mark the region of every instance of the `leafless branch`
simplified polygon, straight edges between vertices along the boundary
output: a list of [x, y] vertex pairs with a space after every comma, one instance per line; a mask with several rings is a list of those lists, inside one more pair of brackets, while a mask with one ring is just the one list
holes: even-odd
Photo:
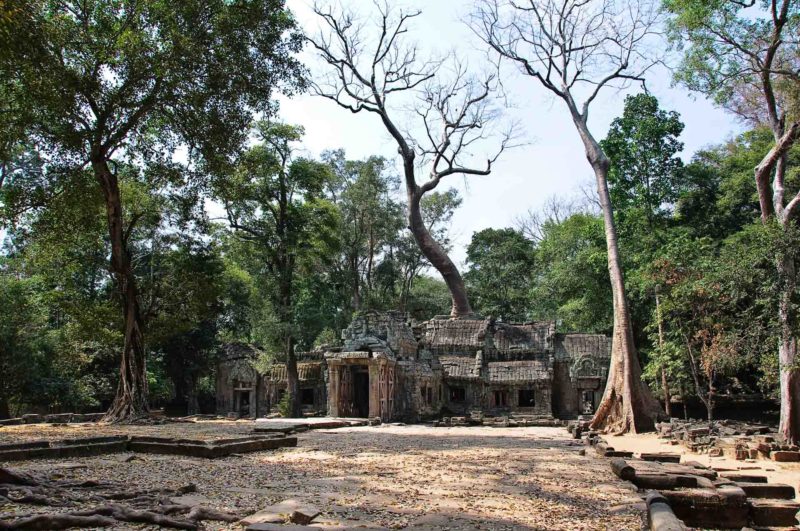
[[584, 213], [596, 213], [596, 208], [585, 197], [565, 198], [558, 196], [550, 196], [538, 209], [531, 208], [524, 214], [515, 218], [515, 225], [527, 239], [535, 243], [541, 242], [545, 238], [547, 226], [557, 225], [574, 215]]
[[[407, 186], [420, 196], [436, 187], [442, 178], [453, 174], [488, 175], [500, 154], [514, 144], [518, 127], [512, 124], [500, 132], [497, 126], [502, 120], [500, 111], [494, 104], [496, 75], [490, 74], [480, 78], [470, 75], [465, 65], [451, 55], [443, 59], [423, 58], [417, 46], [406, 38], [410, 22], [420, 14], [390, 7], [388, 2], [375, 2], [377, 17], [373, 24], [368, 24], [352, 11], [315, 4], [314, 11], [321, 21], [322, 30], [307, 39], [327, 67], [327, 72], [311, 84], [315, 93], [354, 113], [365, 111], [378, 115], [386, 129], [396, 142], [404, 162]], [[485, 165], [475, 166], [470, 161], [475, 149], [488, 142], [496, 142], [496, 146], [487, 157]], [[401, 124], [398, 120], [399, 108], [410, 103], [415, 121]], [[429, 165], [428, 179], [420, 185], [415, 179], [413, 168], [422, 164]]]
[[656, 65], [661, 64], [661, 56], [651, 44], [652, 39], [659, 36], [660, 18], [657, 4], [652, 1], [623, 2], [609, 0], [480, 0], [477, 9], [470, 19], [470, 27], [489, 47], [491, 51], [517, 65], [521, 72], [538, 80], [542, 86], [566, 102], [574, 116], [586, 122], [590, 105], [605, 87], [623, 90], [634, 84], [643, 84], [645, 74]]

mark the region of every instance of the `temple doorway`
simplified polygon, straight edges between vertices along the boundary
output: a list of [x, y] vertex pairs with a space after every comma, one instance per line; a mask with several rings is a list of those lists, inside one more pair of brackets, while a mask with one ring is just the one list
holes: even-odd
[[353, 412], [357, 417], [368, 418], [370, 409], [369, 398], [370, 392], [368, 367], [352, 367], [353, 375]]

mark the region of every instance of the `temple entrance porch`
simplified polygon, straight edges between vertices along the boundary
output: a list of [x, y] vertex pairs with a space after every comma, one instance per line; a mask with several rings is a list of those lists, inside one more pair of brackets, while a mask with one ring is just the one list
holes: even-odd
[[394, 412], [395, 392], [395, 361], [380, 353], [364, 352], [338, 352], [326, 356], [328, 377], [328, 414], [333, 417], [341, 417], [380, 418], [384, 421], [390, 421]]

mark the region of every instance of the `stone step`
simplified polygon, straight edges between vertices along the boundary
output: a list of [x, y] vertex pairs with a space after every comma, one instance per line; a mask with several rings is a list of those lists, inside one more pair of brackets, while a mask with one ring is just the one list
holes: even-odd
[[772, 483], [755, 483], [737, 482], [737, 484], [746, 494], [750, 498], [758, 498], [779, 499], [792, 500], [795, 496], [795, 489], [791, 485]]
[[720, 477], [736, 482], [743, 483], [768, 483], [767, 477], [762, 475], [750, 474], [735, 472], [720, 472]]
[[800, 510], [800, 503], [793, 501], [769, 499], [755, 499], [749, 501], [751, 508], [750, 514], [752, 525], [760, 527], [793, 527], [797, 525], [797, 515]]
[[773, 461], [780, 462], [796, 462], [800, 461], [800, 452], [794, 451], [774, 451], [770, 453], [770, 457]]
[[653, 461], [665, 463], [679, 463], [681, 458], [680, 454], [664, 453], [641, 453], [639, 458], [645, 461]]
[[746, 501], [746, 496], [743, 490], [737, 487], [722, 487], [717, 489], [689, 489], [665, 490], [660, 493], [668, 500], [675, 515], [690, 527], [722, 529], [740, 529], [747, 525], [750, 509]]

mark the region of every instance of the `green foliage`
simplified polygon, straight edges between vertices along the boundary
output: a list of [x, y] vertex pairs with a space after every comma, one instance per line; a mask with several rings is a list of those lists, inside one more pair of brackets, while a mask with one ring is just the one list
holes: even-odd
[[[656, 349], [647, 374], [655, 379], [657, 366], [666, 365], [673, 381], [686, 380], [695, 370], [701, 387], [695, 392], [706, 393], [711, 389], [717, 394], [736, 392], [774, 391], [776, 383], [770, 359], [776, 357], [778, 281], [773, 261], [777, 245], [781, 245], [787, 235], [778, 234], [778, 227], [765, 227], [757, 222], [719, 243], [709, 238], [696, 239], [686, 235], [670, 241], [662, 250], [661, 255], [653, 264], [653, 274], [662, 287], [662, 313], [666, 340], [663, 349]], [[694, 387], [694, 381], [690, 385], [683, 382], [683, 387]], [[650, 331], [655, 336], [655, 322]], [[790, 238], [796, 243], [796, 236]]]
[[543, 238], [538, 245], [536, 253], [536, 274], [531, 295], [533, 310], [530, 315], [536, 320], [555, 319], [560, 330], [610, 333], [613, 323], [610, 282], [608, 277], [605, 238], [602, 219], [596, 215], [580, 213], [569, 217], [561, 223], [549, 222], [543, 227]]
[[331, 328], [325, 328], [319, 334], [314, 341], [314, 348], [320, 348], [324, 347], [337, 346], [341, 343], [340, 334]]
[[656, 98], [648, 93], [626, 97], [623, 115], [612, 122], [608, 135], [600, 144], [612, 163], [608, 178], [612, 203], [617, 217], [623, 229], [636, 230], [628, 225], [644, 223], [652, 227], [655, 222], [669, 213], [669, 209], [681, 192], [683, 163], [677, 155], [684, 147], [678, 139], [684, 127], [677, 113], [660, 109]]
[[311, 314], [316, 310], [329, 310], [314, 301], [326, 286], [316, 278], [316, 273], [329, 266], [339, 247], [340, 211], [323, 195], [335, 178], [329, 165], [304, 158], [292, 159], [294, 146], [302, 137], [302, 128], [270, 122], [260, 122], [255, 127], [261, 142], [244, 153], [233, 168], [215, 177], [214, 186], [215, 196], [224, 204], [240, 263], [256, 282], [257, 301], [251, 307], [251, 338], [279, 357], [286, 355], [287, 345], [298, 342], [308, 348], [325, 325], [324, 321], [311, 328], [302, 326], [314, 320]]
[[452, 301], [449, 290], [446, 285], [441, 279], [432, 277], [425, 275], [420, 275], [415, 280], [409, 293], [406, 305], [406, 310], [412, 318], [420, 321], [429, 319], [438, 315], [449, 315], [452, 303]]
[[362, 161], [346, 160], [343, 150], [324, 153], [323, 158], [333, 171], [329, 195], [341, 213], [339, 240], [341, 246], [337, 271], [343, 291], [342, 297], [348, 299], [350, 310], [387, 307], [394, 296], [397, 273], [393, 259], [392, 250], [404, 225], [402, 205], [392, 197], [399, 184], [397, 175], [391, 171], [387, 160], [380, 157], [371, 157]]
[[530, 286], [535, 264], [535, 248], [520, 232], [513, 229], [486, 229], [474, 234], [467, 250], [467, 271], [465, 279], [470, 297], [476, 310], [484, 315], [495, 317], [507, 322], [524, 321], [527, 316]]
[[676, 80], [689, 88], [707, 95], [718, 104], [755, 123], [767, 123], [765, 107], [757, 93], [762, 88], [761, 69], [768, 53], [774, 53], [776, 58], [774, 72], [770, 74], [782, 111], [797, 113], [798, 85], [796, 77], [791, 72], [796, 69], [799, 47], [796, 39], [788, 37], [800, 33], [800, 5], [796, 2], [788, 2], [786, 24], [781, 27], [778, 36], [779, 47], [772, 52], [768, 52], [776, 29], [769, 2], [742, 2], [726, 0], [663, 0], [663, 6], [672, 16], [669, 22], [670, 38], [677, 48], [683, 51], [682, 61], [675, 74]]
[[290, 403], [290, 397], [289, 393], [284, 393], [277, 405], [278, 412], [282, 417], [287, 418], [292, 417], [292, 413]]

